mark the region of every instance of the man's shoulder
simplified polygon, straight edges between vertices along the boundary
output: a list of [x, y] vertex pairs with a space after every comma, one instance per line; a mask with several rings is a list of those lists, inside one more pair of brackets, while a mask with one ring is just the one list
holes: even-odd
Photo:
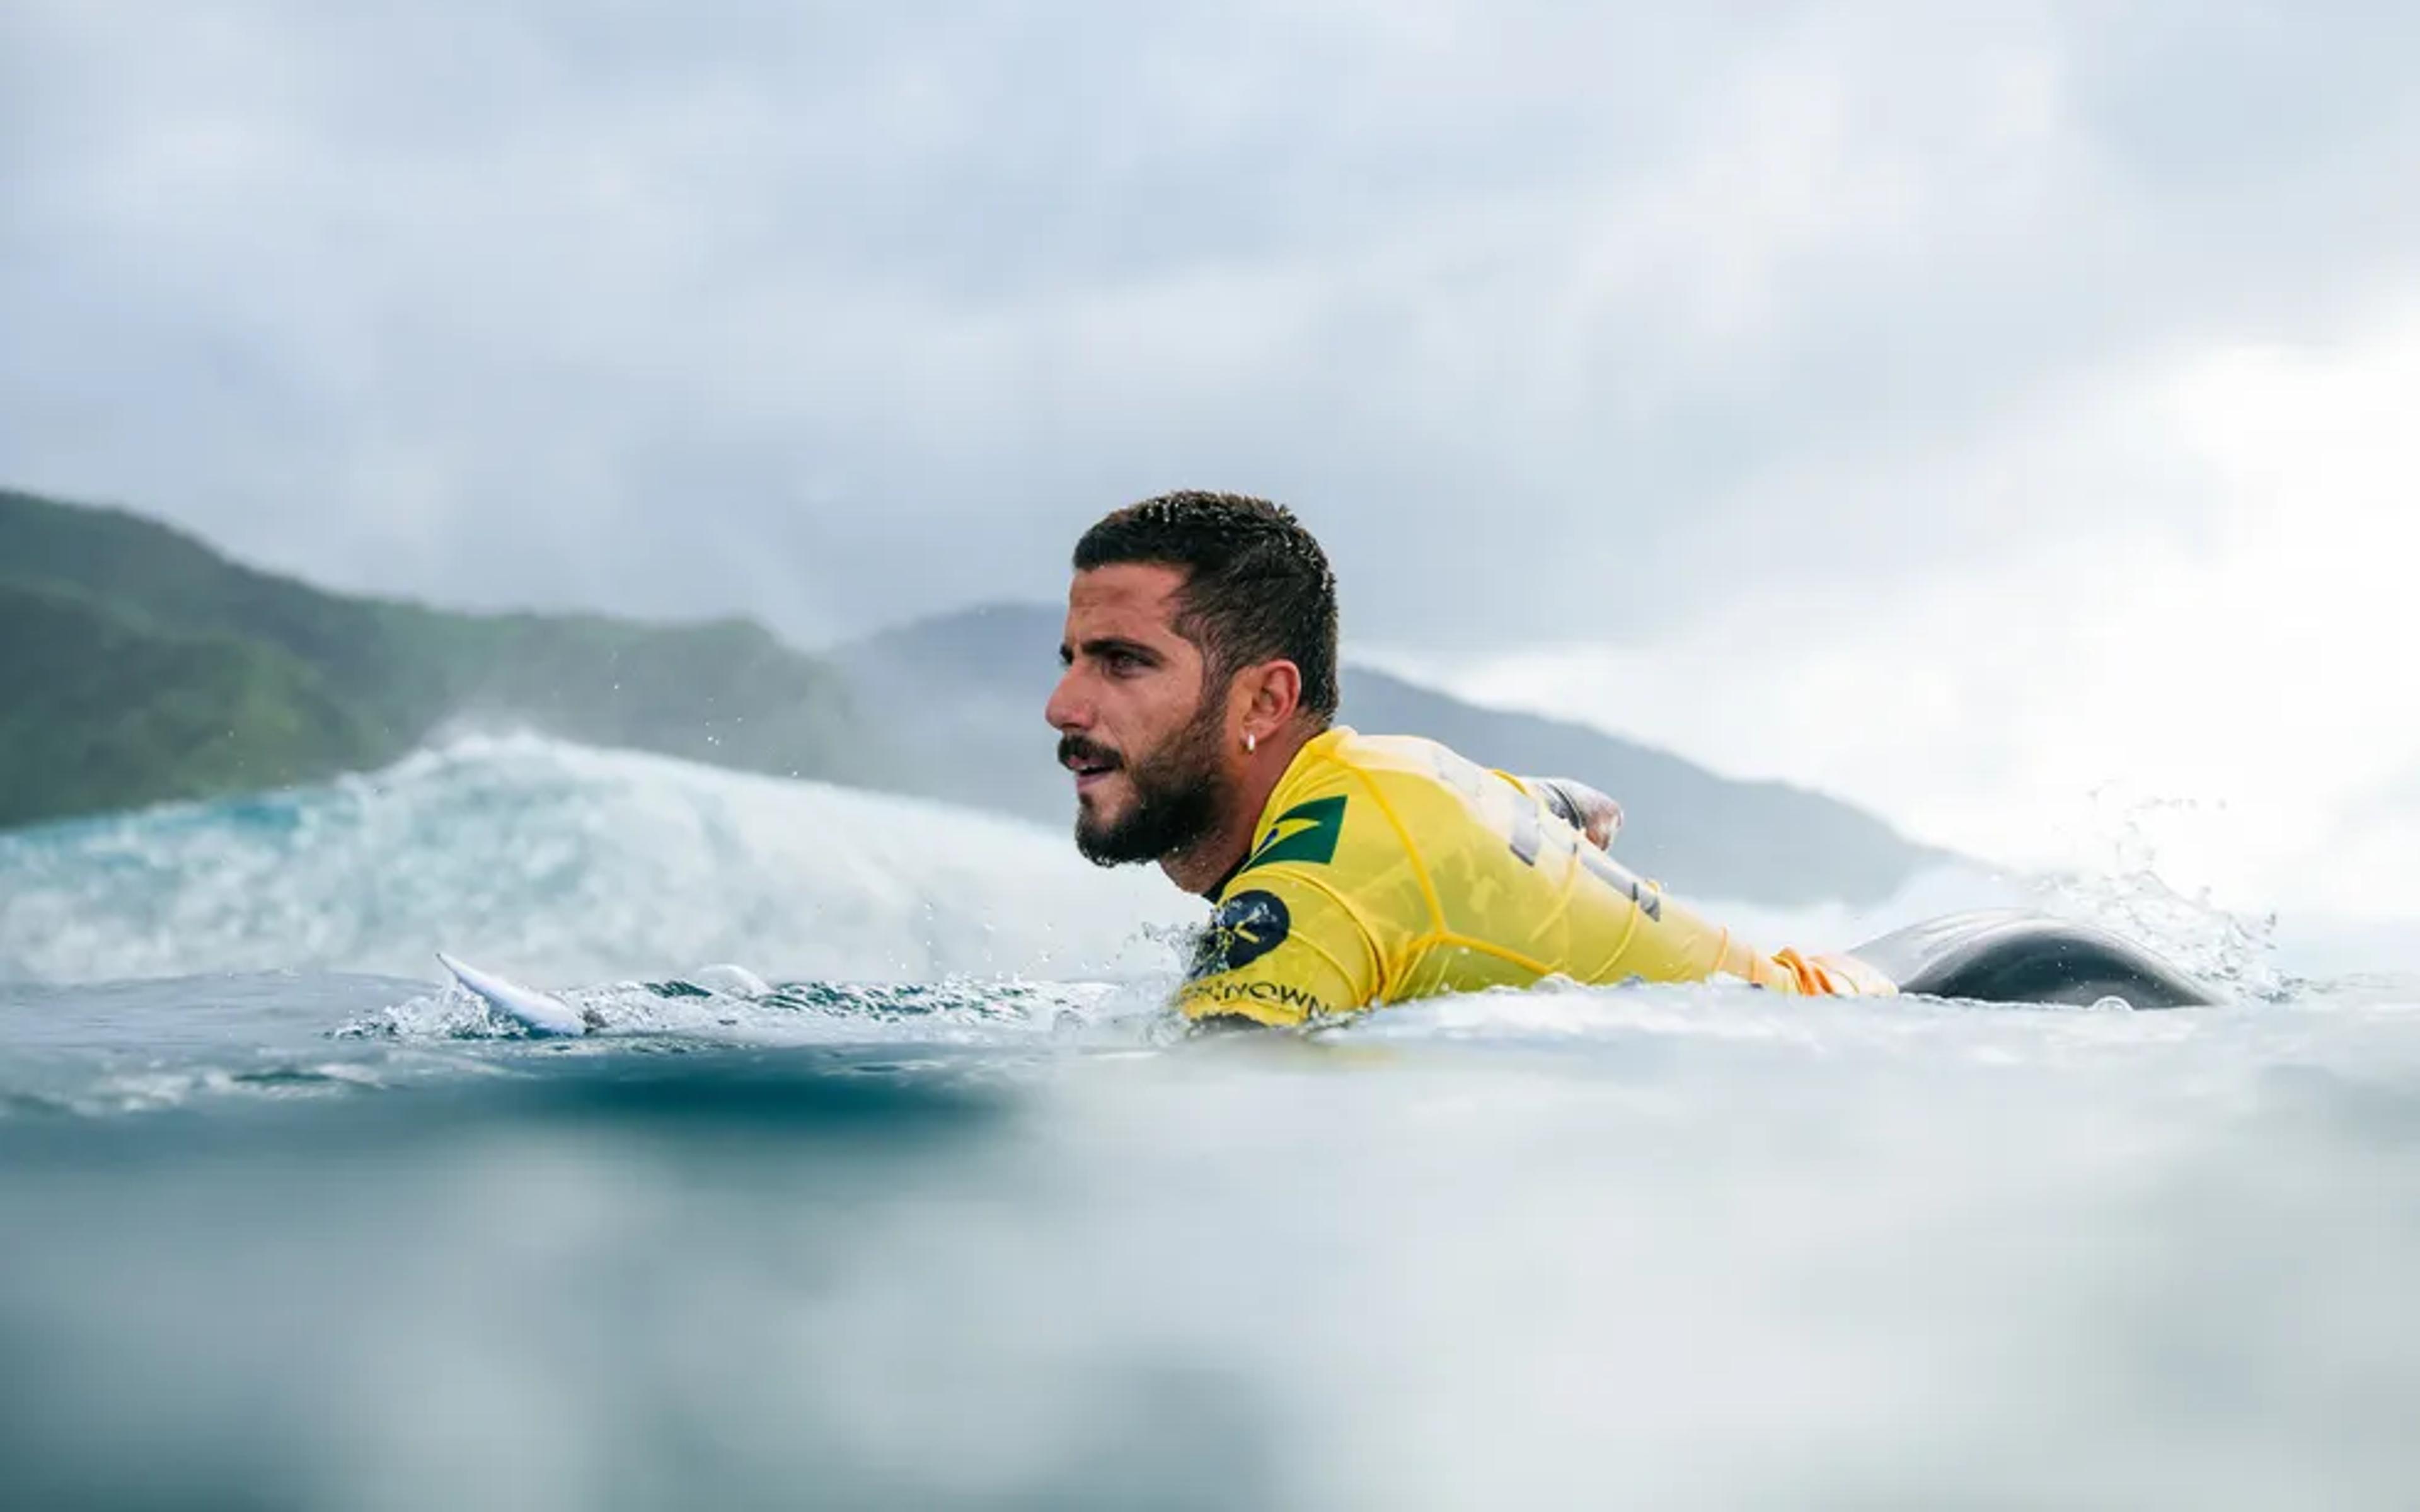
[[1408, 735], [1365, 734], [1340, 725], [1313, 740], [1273, 798], [1258, 837], [1229, 887], [1241, 888], [1251, 875], [1289, 871], [1303, 873], [1315, 887], [1358, 894], [1373, 874], [1395, 872], [1408, 855], [1417, 864], [1424, 847], [1409, 832], [1448, 821], [1463, 805], [1463, 791], [1486, 779], [1481, 769], [1437, 742]]
[[1443, 823], [1500, 782], [1519, 790], [1519, 782], [1494, 772], [1440, 742], [1410, 734], [1366, 734], [1339, 726], [1332, 744], [1325, 744], [1318, 765], [1300, 774], [1302, 795], [1357, 790], [1408, 819], [1415, 811], [1426, 824]]
[[1292, 872], [1326, 888], [1350, 890], [1358, 875], [1373, 867], [1388, 864], [1404, 848], [1404, 838], [1392, 811], [1402, 784], [1436, 781], [1435, 756], [1445, 748], [1411, 736], [1366, 735], [1341, 725], [1325, 732], [1308, 746], [1272, 798], [1254, 845], [1228, 887], [1242, 889], [1252, 876]]
[[1306, 748], [1306, 767], [1300, 774], [1304, 786], [1342, 787], [1358, 780], [1392, 786], [1404, 781], [1432, 782], [1450, 779], [1456, 770], [1472, 764], [1442, 743], [1415, 735], [1363, 733], [1337, 725]]

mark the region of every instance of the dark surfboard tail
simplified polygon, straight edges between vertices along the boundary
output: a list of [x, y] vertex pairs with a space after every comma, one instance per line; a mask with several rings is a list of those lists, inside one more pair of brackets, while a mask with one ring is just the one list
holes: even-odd
[[1890, 977], [1904, 994], [1990, 1002], [2088, 1005], [2115, 996], [2138, 1009], [2212, 1005], [2222, 1000], [2214, 990], [2137, 945], [2093, 927], [2026, 912], [1998, 911], [1957, 915], [1915, 925], [1860, 946], [1851, 953]]

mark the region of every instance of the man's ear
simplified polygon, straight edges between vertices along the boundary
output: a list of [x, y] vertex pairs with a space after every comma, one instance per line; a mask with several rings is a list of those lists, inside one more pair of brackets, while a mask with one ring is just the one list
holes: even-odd
[[1298, 667], [1289, 659], [1279, 659], [1254, 666], [1241, 680], [1249, 692], [1246, 715], [1252, 724], [1274, 733], [1291, 720], [1300, 704], [1302, 679]]

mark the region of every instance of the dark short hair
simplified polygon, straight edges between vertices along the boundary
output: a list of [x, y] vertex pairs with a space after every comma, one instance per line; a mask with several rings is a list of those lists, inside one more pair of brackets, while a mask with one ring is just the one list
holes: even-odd
[[1115, 510], [1082, 535], [1073, 556], [1078, 572], [1123, 563], [1156, 563], [1186, 570], [1175, 630], [1202, 650], [1214, 676], [1222, 680], [1249, 665], [1280, 658], [1294, 662], [1302, 676], [1300, 705], [1325, 726], [1338, 710], [1338, 614], [1335, 578], [1323, 549], [1290, 510], [1264, 499], [1226, 493], [1180, 490]]

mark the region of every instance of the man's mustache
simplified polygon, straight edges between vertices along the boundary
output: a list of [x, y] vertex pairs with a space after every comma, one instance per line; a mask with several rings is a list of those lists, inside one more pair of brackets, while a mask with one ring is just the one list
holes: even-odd
[[1058, 761], [1064, 768], [1081, 763], [1112, 768], [1123, 767], [1123, 757], [1113, 749], [1078, 735], [1068, 734], [1062, 737], [1058, 747]]

